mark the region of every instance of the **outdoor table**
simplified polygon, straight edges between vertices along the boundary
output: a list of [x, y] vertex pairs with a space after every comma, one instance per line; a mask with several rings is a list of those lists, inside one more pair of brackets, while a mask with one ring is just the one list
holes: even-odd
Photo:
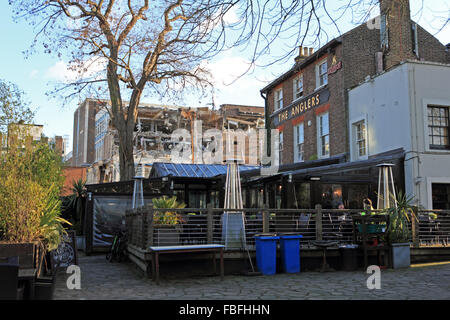
[[29, 300], [33, 300], [34, 298], [36, 274], [37, 273], [37, 269], [33, 268], [26, 268], [22, 269], [19, 269], [18, 278], [19, 283], [21, 281], [26, 283], [27, 287], [27, 295]]
[[224, 272], [224, 264], [223, 253], [224, 245], [212, 244], [207, 244], [205, 245], [191, 245], [169, 246], [153, 246], [149, 247], [149, 250], [152, 255], [152, 276], [155, 281], [159, 286], [159, 255], [162, 254], [190, 253], [198, 253], [202, 252], [209, 253], [213, 253], [214, 273], [216, 273], [216, 258], [215, 254], [218, 253], [220, 254], [220, 272], [221, 280], [223, 280]]

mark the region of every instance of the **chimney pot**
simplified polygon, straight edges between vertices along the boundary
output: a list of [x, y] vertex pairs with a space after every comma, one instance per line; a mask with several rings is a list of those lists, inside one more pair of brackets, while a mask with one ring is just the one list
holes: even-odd
[[303, 55], [303, 51], [302, 53], [303, 50], [303, 47], [301, 46], [299, 46], [299, 55], [302, 56]]
[[308, 49], [306, 46], [304, 49], [304, 56], [308, 56]]
[[313, 53], [314, 52], [314, 48], [309, 48], [309, 55], [311, 56]]

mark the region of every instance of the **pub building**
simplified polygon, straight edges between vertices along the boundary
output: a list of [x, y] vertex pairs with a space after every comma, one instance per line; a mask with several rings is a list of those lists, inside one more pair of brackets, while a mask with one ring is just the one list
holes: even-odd
[[[395, 164], [393, 169], [396, 186], [399, 190], [405, 190], [405, 172], [404, 167], [405, 147], [401, 145], [391, 150], [384, 150], [377, 154], [368, 154], [366, 143], [367, 128], [363, 126], [350, 131], [348, 104], [348, 90], [371, 78], [387, 72], [406, 61], [425, 61], [443, 64], [450, 64], [448, 48], [439, 42], [435, 37], [411, 20], [409, 0], [380, 0], [379, 28], [374, 27], [374, 23], [369, 21], [336, 38], [317, 50], [301, 47], [292, 67], [261, 90], [261, 94], [265, 100], [266, 129], [279, 129], [279, 155], [281, 166], [278, 174], [271, 177], [249, 177], [250, 185], [255, 187], [245, 191], [251, 194], [246, 196], [250, 208], [263, 202], [271, 208], [310, 208], [319, 203], [328, 208], [336, 208], [341, 201], [348, 208], [361, 208], [363, 199], [369, 196], [375, 204], [378, 178], [377, 164], [387, 162]], [[349, 153], [357, 149], [360, 156], [355, 160]], [[356, 135], [357, 147], [351, 147]]]

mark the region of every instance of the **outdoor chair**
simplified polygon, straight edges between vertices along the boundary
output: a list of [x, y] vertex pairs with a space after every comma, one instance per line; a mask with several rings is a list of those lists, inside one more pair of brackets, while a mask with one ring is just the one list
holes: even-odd
[[24, 292], [24, 285], [19, 286], [18, 276], [19, 274], [19, 258], [17, 257], [8, 258], [8, 263], [0, 263], [0, 284], [1, 282], [0, 291], [0, 300], [23, 300]]
[[307, 214], [301, 213], [299, 219], [298, 217], [297, 226], [297, 230], [301, 233], [308, 233], [309, 231], [309, 224], [311, 216], [311, 214]]

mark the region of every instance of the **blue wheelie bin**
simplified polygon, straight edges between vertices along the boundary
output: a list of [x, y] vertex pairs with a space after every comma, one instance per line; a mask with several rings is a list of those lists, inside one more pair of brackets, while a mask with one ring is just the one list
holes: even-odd
[[260, 272], [265, 275], [272, 275], [276, 273], [276, 266], [277, 240], [280, 238], [274, 234], [260, 234], [255, 236], [256, 254], [256, 261], [257, 267]]
[[280, 246], [282, 266], [283, 271], [287, 273], [296, 273], [300, 272], [300, 239], [304, 236], [296, 234], [285, 234], [280, 236]]

